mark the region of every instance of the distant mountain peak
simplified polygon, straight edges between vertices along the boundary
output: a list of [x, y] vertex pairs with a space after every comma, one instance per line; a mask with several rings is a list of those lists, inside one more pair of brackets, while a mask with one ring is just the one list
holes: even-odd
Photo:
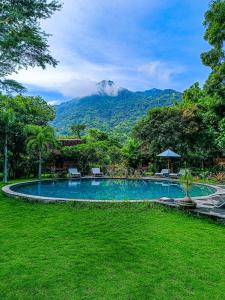
[[116, 84], [111, 80], [103, 80], [99, 82], [96, 84], [99, 86], [107, 87], [105, 86], [113, 86]]
[[120, 137], [126, 135], [132, 128], [138, 120], [146, 114], [148, 110], [154, 107], [169, 106], [173, 105], [173, 103], [180, 101], [182, 94], [173, 90], [163, 90], [153, 89], [145, 91], [133, 92], [126, 89], [121, 89], [116, 86], [113, 81], [108, 80], [104, 80], [98, 83], [98, 87], [99, 93], [73, 100], [59, 105], [55, 107], [56, 111], [56, 117], [52, 124], [62, 134], [67, 134], [71, 125], [74, 124], [85, 124], [90, 128], [96, 128], [108, 132], [114, 132], [119, 133]]
[[103, 95], [116, 96], [118, 93], [119, 88], [118, 87], [113, 81], [109, 80], [103, 80], [98, 83], [97, 84], [97, 88], [98, 94]]

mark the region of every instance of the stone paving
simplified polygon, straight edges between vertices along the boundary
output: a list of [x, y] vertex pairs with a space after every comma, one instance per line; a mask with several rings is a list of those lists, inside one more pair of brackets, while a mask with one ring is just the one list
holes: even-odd
[[[215, 208], [214, 205], [205, 199], [204, 200], [200, 199], [194, 201], [197, 203], [197, 207], [194, 209], [187, 209], [186, 211], [195, 215], [198, 215], [207, 216], [211, 218], [219, 220], [224, 220], [225, 222], [225, 207], [223, 208]], [[179, 209], [178, 201], [175, 201], [167, 199], [168, 200], [163, 201], [161, 200], [157, 200], [156, 203], [167, 206], [172, 208]], [[225, 184], [219, 184], [221, 185], [216, 185], [225, 191]]]

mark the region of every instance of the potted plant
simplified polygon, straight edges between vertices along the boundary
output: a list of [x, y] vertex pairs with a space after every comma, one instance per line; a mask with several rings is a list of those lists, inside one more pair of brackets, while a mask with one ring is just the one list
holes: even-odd
[[196, 208], [196, 203], [191, 199], [190, 194], [189, 194], [192, 188], [193, 184], [193, 177], [189, 169], [185, 168], [184, 170], [184, 174], [180, 177], [180, 183], [185, 193], [185, 198], [184, 196], [183, 200], [179, 201], [179, 206], [183, 208]]

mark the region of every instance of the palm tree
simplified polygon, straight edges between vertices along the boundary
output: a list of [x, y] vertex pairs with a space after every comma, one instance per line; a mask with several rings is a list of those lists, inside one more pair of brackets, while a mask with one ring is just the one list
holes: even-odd
[[25, 131], [27, 135], [27, 147], [28, 151], [36, 150], [38, 154], [38, 178], [41, 179], [42, 172], [42, 168], [43, 156], [44, 151], [48, 150], [49, 146], [51, 145], [55, 145], [56, 143], [55, 133], [53, 129], [49, 126], [48, 126], [27, 125], [25, 129]]
[[3, 178], [3, 182], [6, 183], [8, 182], [8, 141], [9, 137], [13, 130], [13, 128], [15, 124], [16, 117], [14, 112], [12, 109], [8, 109], [4, 108], [0, 110], [0, 130], [2, 134], [3, 138], [4, 150], [4, 163]]
[[192, 200], [190, 196], [190, 192], [192, 188], [193, 184], [193, 177], [190, 170], [186, 168], [184, 169], [184, 173], [180, 178], [180, 184], [182, 187], [185, 193], [185, 197], [183, 200], [179, 201], [179, 205], [183, 207], [194, 208], [196, 207], [196, 203]]
[[180, 183], [183, 188], [186, 198], [184, 199], [190, 201], [190, 196], [189, 192], [191, 191], [193, 184], [193, 177], [189, 169], [185, 168], [184, 170], [184, 174], [180, 177]]

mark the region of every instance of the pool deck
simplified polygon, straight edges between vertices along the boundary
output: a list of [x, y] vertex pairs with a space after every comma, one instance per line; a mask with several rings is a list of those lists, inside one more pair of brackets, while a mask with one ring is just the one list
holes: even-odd
[[195, 200], [196, 204], [197, 202], [197, 207], [194, 209], [183, 209], [179, 207], [178, 203], [176, 203], [168, 201], [156, 200], [155, 202], [160, 205], [161, 205], [179, 210], [186, 211], [184, 212], [190, 213], [194, 215], [200, 216], [204, 216], [208, 217], [212, 219], [219, 220], [223, 221], [225, 224], [225, 208], [216, 208], [206, 200]]
[[[216, 208], [208, 201], [207, 197], [199, 197], [201, 198], [196, 198], [194, 199], [198, 206], [194, 209], [185, 209], [186, 212], [189, 213], [199, 216], [205, 216], [213, 219], [220, 220], [225, 222], [225, 208]], [[155, 203], [169, 207], [181, 210], [181, 209], [177, 203], [172, 202], [168, 201], [156, 200]], [[216, 188], [219, 188], [221, 192], [225, 193], [225, 184], [219, 184], [215, 185], [209, 185]]]

